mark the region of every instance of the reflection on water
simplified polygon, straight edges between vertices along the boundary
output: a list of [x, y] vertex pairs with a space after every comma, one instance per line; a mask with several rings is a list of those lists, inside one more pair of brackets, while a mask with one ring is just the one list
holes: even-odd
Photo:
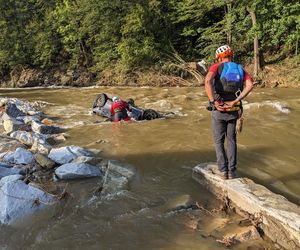
[[[207, 233], [216, 220], [228, 219], [235, 221], [234, 216], [224, 216], [215, 218], [201, 211], [193, 217], [192, 212], [172, 214], [156, 210], [170, 198], [186, 194], [190, 195], [201, 204], [208, 208], [218, 207], [220, 203], [210, 193], [191, 178], [191, 168], [201, 162], [210, 162], [215, 160], [210, 124], [210, 113], [204, 109], [207, 101], [202, 88], [100, 88], [96, 89], [44, 89], [0, 90], [0, 95], [35, 100], [40, 100], [52, 103], [43, 110], [59, 125], [68, 128], [69, 139], [61, 145], [68, 145], [72, 144], [102, 150], [102, 157], [118, 159], [137, 167], [138, 173], [129, 190], [105, 197], [94, 197], [92, 193], [97, 183], [96, 179], [69, 182], [68, 190], [71, 195], [68, 200], [55, 207], [36, 215], [14, 228], [1, 228], [0, 248], [16, 249], [20, 248], [41, 249], [170, 249], [226, 249]], [[241, 174], [250, 177], [274, 191], [285, 195], [291, 200], [300, 204], [299, 138], [299, 89], [256, 89], [245, 103], [245, 126], [242, 134], [238, 136], [239, 153], [238, 158], [238, 167]], [[154, 120], [146, 122], [126, 123], [117, 124], [106, 122], [100, 117], [90, 115], [89, 111], [96, 95], [105, 91], [109, 96], [118, 95], [124, 99], [133, 98], [137, 106], [152, 108], [162, 112], [171, 111], [177, 114], [176, 118]], [[238, 245], [233, 249], [247, 249], [247, 245]], [[197, 230], [191, 229], [195, 223], [199, 225]], [[227, 232], [228, 228], [222, 228], [219, 233]]]

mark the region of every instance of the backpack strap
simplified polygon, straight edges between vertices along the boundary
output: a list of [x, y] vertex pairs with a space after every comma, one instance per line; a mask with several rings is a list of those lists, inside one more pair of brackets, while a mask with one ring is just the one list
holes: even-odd
[[225, 62], [221, 64], [223, 65], [222, 70], [220, 75], [220, 79], [224, 77], [224, 76], [227, 72], [230, 66], [229, 63]]
[[244, 69], [243, 69], [241, 64], [237, 64], [238, 69], [239, 73], [242, 78], [240, 79], [244, 80], [244, 76], [245, 74]]

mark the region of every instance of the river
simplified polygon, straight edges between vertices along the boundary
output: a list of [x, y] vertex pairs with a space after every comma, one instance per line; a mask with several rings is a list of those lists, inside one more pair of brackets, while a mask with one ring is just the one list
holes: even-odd
[[[0, 227], [0, 249], [124, 249], [128, 250], [143, 249], [177, 250], [186, 249], [227, 249], [211, 236], [208, 229], [218, 216], [222, 219], [224, 215], [210, 215], [201, 213], [196, 231], [185, 225], [193, 222], [194, 217], [190, 214], [181, 213], [177, 214], [165, 212], [158, 208], [171, 198], [187, 194], [209, 209], [220, 206], [220, 201], [191, 177], [192, 168], [199, 163], [216, 161], [210, 125], [210, 112], [205, 109], [207, 101], [203, 88], [130, 88], [102, 87], [104, 88], [68, 89], [28, 89], [0, 90], [1, 96], [22, 98], [31, 101], [40, 100], [50, 103], [42, 110], [60, 126], [67, 128], [68, 140], [58, 146], [75, 145], [101, 150], [101, 155], [106, 159], [117, 159], [123, 162], [129, 163], [137, 168], [137, 177], [130, 186], [130, 190], [102, 198], [92, 198], [92, 193], [97, 183], [95, 179], [75, 181], [68, 183], [69, 200], [62, 201], [60, 205], [33, 216], [14, 227]], [[293, 202], [300, 204], [300, 172], [299, 167], [300, 153], [300, 108], [300, 89], [255, 89], [244, 103], [244, 128], [242, 134], [238, 135], [238, 168], [240, 175], [249, 177], [277, 193], [284, 195]], [[169, 111], [177, 114], [173, 118], [116, 125], [108, 122], [102, 122], [103, 118], [89, 114], [91, 106], [97, 94], [105, 91], [109, 96], [118, 95], [124, 99], [133, 98], [137, 106], [152, 108], [159, 111]], [[231, 249], [259, 249], [241, 244]], [[267, 243], [258, 242], [258, 246], [273, 248]], [[227, 215], [232, 220], [236, 219], [234, 215]]]

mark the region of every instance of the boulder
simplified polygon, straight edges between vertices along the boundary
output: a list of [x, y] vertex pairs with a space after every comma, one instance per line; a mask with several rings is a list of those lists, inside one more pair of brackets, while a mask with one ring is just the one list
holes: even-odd
[[14, 166], [12, 165], [7, 163], [1, 162], [0, 163], [0, 168], [4, 167], [5, 168], [10, 168]]
[[0, 156], [0, 157], [3, 161], [7, 163], [12, 163], [13, 165], [14, 161], [14, 156], [15, 152], [10, 152], [12, 151], [8, 152], [7, 152]]
[[94, 165], [95, 166], [100, 164], [102, 160], [101, 158], [90, 157], [86, 156], [80, 156], [78, 157], [71, 162], [74, 163], [86, 163], [92, 165]]
[[37, 139], [37, 137], [34, 141], [33, 146], [32, 144], [31, 150], [34, 152], [38, 152], [42, 154], [47, 154], [47, 156], [52, 149], [52, 146], [43, 140]]
[[21, 148], [17, 148], [14, 154], [14, 162], [17, 164], [23, 164], [27, 165], [28, 164], [32, 164], [34, 160], [34, 157], [32, 153], [25, 149]]
[[20, 116], [25, 116], [26, 114], [18, 108], [17, 108], [16, 104], [9, 102], [8, 102], [5, 107], [5, 113], [9, 116], [15, 118], [16, 118]]
[[124, 164], [118, 161], [114, 160], [109, 160], [108, 163], [108, 168], [110, 173], [114, 173], [125, 177], [131, 180], [136, 173], [136, 169], [132, 166], [128, 164]]
[[219, 196], [225, 196], [239, 214], [250, 216], [260, 222], [258, 225], [265, 235], [282, 247], [288, 249], [300, 249], [300, 207], [290, 202], [283, 196], [273, 193], [263, 186], [255, 183], [251, 180], [246, 178], [238, 178], [230, 180], [222, 180], [216, 173], [218, 168], [216, 164], [200, 164], [193, 169], [193, 178], [203, 184], [208, 184], [208, 187]]
[[31, 112], [37, 112], [33, 105], [27, 101], [23, 101], [19, 99], [15, 98], [1, 98], [0, 96], [0, 103], [3, 103], [3, 105], [8, 106], [6, 105], [14, 104], [18, 110], [19, 110], [24, 113], [17, 116], [21, 116], [25, 114], [29, 114]]
[[11, 137], [18, 140], [19, 141], [24, 144], [28, 146], [32, 146], [33, 145], [35, 140], [39, 140], [42, 143], [46, 143], [46, 137], [42, 135], [35, 133], [24, 131], [15, 131], [11, 133], [10, 136]]
[[18, 175], [23, 173], [23, 170], [22, 169], [12, 168], [0, 168], [0, 178], [2, 178], [6, 176], [14, 175]]
[[24, 176], [19, 174], [14, 174], [16, 175], [12, 175], [6, 176], [0, 179], [0, 188], [4, 183], [14, 181], [21, 180], [25, 177]]
[[56, 163], [50, 159], [46, 156], [40, 153], [38, 153], [35, 155], [35, 159], [38, 164], [43, 168], [51, 169], [55, 167]]
[[18, 121], [19, 119], [23, 119], [21, 120], [26, 124], [31, 124], [33, 120], [34, 121], [38, 122], [40, 121], [40, 117], [39, 116], [35, 116], [27, 115], [28, 116], [18, 117], [17, 116]]
[[123, 164], [120, 162], [114, 160], [110, 160], [105, 171], [105, 174], [103, 186], [103, 193], [113, 193], [121, 190], [126, 189], [129, 183], [133, 178], [135, 176], [136, 172], [135, 168], [132, 166], [127, 164]]
[[80, 178], [93, 177], [102, 176], [102, 174], [100, 168], [89, 164], [83, 163], [67, 163], [57, 168], [55, 171], [56, 176], [60, 179], [75, 179]]
[[33, 131], [40, 134], [56, 134], [62, 132], [62, 129], [56, 126], [49, 126], [42, 123], [36, 121], [32, 121], [31, 125], [32, 131]]
[[9, 137], [7, 136], [0, 135], [0, 153], [5, 153], [11, 151], [15, 151], [16, 148], [20, 147], [24, 147], [24, 145], [17, 140]]
[[93, 153], [83, 148], [76, 146], [71, 145], [73, 146], [69, 146], [58, 148], [52, 148], [48, 156], [49, 158], [59, 164], [64, 164], [69, 163], [75, 159], [80, 156], [93, 156]]
[[2, 124], [6, 133], [8, 134], [14, 131], [16, 131], [22, 129], [27, 129], [26, 125], [22, 122], [17, 120], [16, 119], [5, 114], [3, 114], [2, 117]]
[[6, 182], [0, 187], [0, 222], [3, 224], [10, 225], [14, 223], [25, 216], [31, 214], [47, 205], [52, 205], [55, 201], [55, 197], [37, 188], [27, 185], [21, 180], [16, 181]]
[[54, 134], [49, 136], [53, 141], [54, 143], [52, 144], [56, 143], [63, 142], [67, 140], [68, 135], [65, 133], [61, 133], [59, 134]]

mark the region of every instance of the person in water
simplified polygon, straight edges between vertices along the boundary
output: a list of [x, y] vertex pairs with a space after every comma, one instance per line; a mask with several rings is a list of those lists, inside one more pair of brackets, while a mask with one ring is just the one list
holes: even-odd
[[[218, 168], [221, 173], [222, 179], [231, 179], [236, 178], [237, 153], [236, 130], [236, 124], [239, 117], [239, 111], [242, 107], [241, 102], [251, 91], [253, 88], [253, 82], [249, 74], [245, 71], [241, 65], [233, 62], [234, 51], [227, 45], [223, 45], [216, 50], [215, 55], [218, 62], [210, 67], [205, 79], [205, 88], [207, 96], [209, 100], [209, 104], [212, 109], [212, 131], [213, 131]], [[224, 143], [227, 138], [227, 153], [225, 150]]]
[[131, 110], [129, 106], [125, 101], [121, 100], [118, 96], [114, 96], [112, 99], [111, 109], [110, 111], [114, 122], [118, 122], [122, 120], [127, 121], [131, 120], [130, 119], [127, 112], [131, 112]]

